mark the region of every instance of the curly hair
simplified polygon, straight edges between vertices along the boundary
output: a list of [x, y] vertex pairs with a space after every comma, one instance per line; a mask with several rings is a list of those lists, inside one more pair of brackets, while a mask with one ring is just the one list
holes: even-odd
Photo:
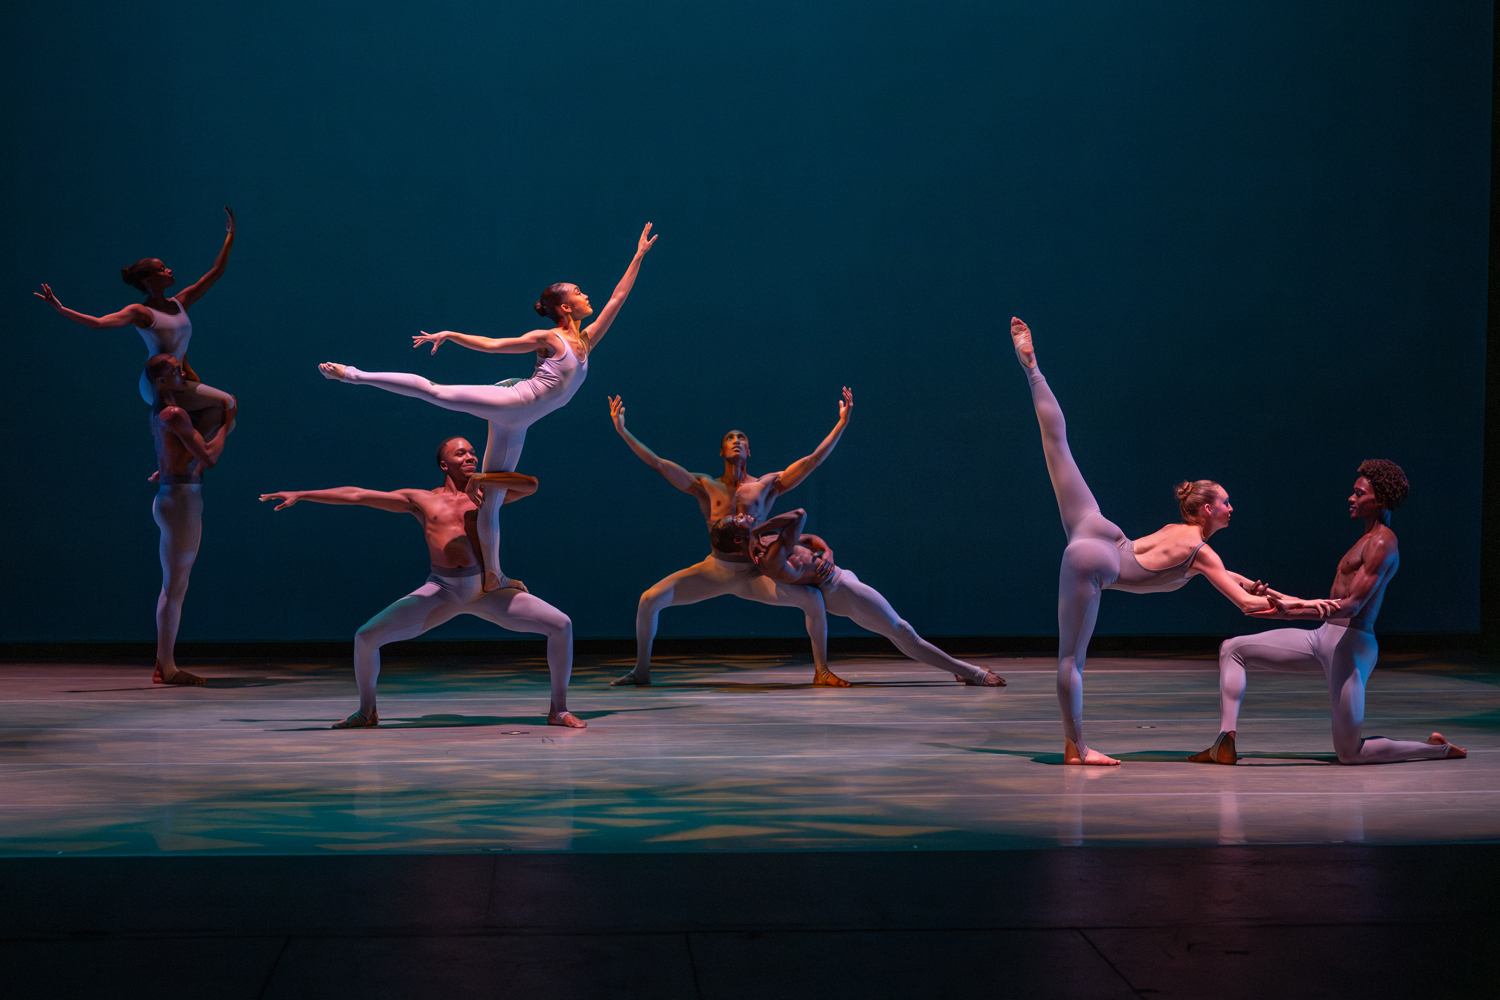
[[1389, 510], [1396, 510], [1407, 498], [1409, 487], [1408, 479], [1399, 465], [1387, 459], [1370, 459], [1362, 462], [1358, 468], [1358, 474], [1368, 480], [1377, 500]]
[[1193, 523], [1202, 515], [1203, 508], [1209, 503], [1214, 502], [1218, 499], [1218, 491], [1223, 488], [1217, 482], [1209, 480], [1181, 481], [1173, 490], [1179, 502], [1180, 511], [1184, 522]]

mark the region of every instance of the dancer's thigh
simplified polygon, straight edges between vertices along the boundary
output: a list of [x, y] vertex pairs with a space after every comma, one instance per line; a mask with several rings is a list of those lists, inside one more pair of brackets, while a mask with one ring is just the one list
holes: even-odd
[[461, 612], [464, 606], [452, 600], [451, 595], [436, 583], [430, 581], [393, 603], [373, 617], [360, 628], [359, 634], [383, 644], [416, 637]]
[[865, 629], [884, 634], [895, 627], [900, 618], [886, 599], [876, 590], [860, 581], [853, 572], [842, 569], [839, 584], [831, 593], [826, 591], [823, 595], [826, 609], [829, 613], [849, 618]]
[[[1096, 510], [1085, 514], [1077, 520], [1068, 534], [1069, 543], [1081, 539], [1091, 539], [1102, 540], [1116, 546], [1127, 537], [1118, 526]], [[1118, 575], [1118, 553], [1115, 554], [1116, 575]]]
[[510, 588], [486, 594], [469, 604], [454, 606], [451, 615], [470, 614], [484, 619], [512, 631], [552, 635], [570, 627], [571, 622], [567, 615], [534, 595]]
[[482, 471], [489, 472], [501, 471], [512, 472], [516, 470], [524, 445], [528, 424], [517, 420], [525, 413], [518, 411], [507, 414], [501, 414], [489, 419], [487, 442], [482, 462]]
[[160, 530], [160, 554], [163, 564], [192, 564], [201, 542], [202, 524], [202, 502], [201, 489], [193, 486], [174, 486], [160, 489], [153, 504], [153, 516]]
[[726, 594], [735, 593], [738, 580], [743, 576], [726, 567], [717, 560], [709, 558], [697, 564], [674, 573], [655, 584], [647, 593], [671, 593], [670, 605], [682, 605], [696, 603]]
[[818, 588], [780, 583], [756, 573], [740, 576], [736, 581], [732, 593], [741, 598], [769, 605], [795, 607], [808, 610], [824, 608], [822, 595]]
[[185, 390], [173, 394], [178, 406], [190, 412], [194, 412], [216, 406], [227, 405], [234, 401], [231, 395], [218, 389], [196, 382], [188, 382]]
[[1260, 633], [1230, 638], [1221, 647], [1221, 657], [1233, 656], [1246, 666], [1284, 670], [1315, 669], [1323, 667], [1315, 646], [1316, 630], [1282, 628]]

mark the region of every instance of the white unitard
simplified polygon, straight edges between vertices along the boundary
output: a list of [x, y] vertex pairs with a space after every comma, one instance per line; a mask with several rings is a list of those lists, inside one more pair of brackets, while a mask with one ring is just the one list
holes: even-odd
[[860, 626], [890, 639], [905, 656], [949, 673], [965, 677], [976, 682], [983, 682], [986, 673], [984, 669], [954, 658], [921, 638], [907, 622], [899, 617], [887, 600], [873, 588], [859, 580], [852, 571], [839, 567], [831, 580], [820, 587], [827, 612], [852, 619]]
[[[441, 385], [409, 373], [368, 373], [346, 365], [343, 382], [372, 385], [397, 394], [425, 400], [435, 405], [485, 419], [489, 422], [488, 438], [481, 468], [483, 472], [516, 471], [529, 425], [569, 402], [587, 375], [587, 356], [579, 360], [565, 337], [563, 354], [538, 359], [534, 373], [529, 379], [513, 379], [492, 385]], [[499, 512], [506, 490], [486, 488], [477, 524], [485, 570], [499, 574]]]
[[1320, 668], [1326, 677], [1331, 707], [1333, 745], [1341, 764], [1371, 764], [1446, 757], [1450, 745], [1394, 740], [1382, 737], [1362, 738], [1366, 683], [1378, 660], [1378, 644], [1370, 624], [1356, 619], [1346, 623], [1327, 622], [1314, 629], [1284, 628], [1228, 639], [1220, 647], [1221, 732], [1237, 731], [1240, 706], [1246, 690], [1246, 666], [1280, 669]]
[[[185, 307], [176, 297], [170, 299], [178, 308], [176, 315], [146, 307], [153, 317], [153, 324], [147, 328], [135, 327], [145, 342], [149, 358], [158, 354], [169, 354], [184, 362], [192, 334], [192, 326]], [[192, 413], [195, 427], [205, 439], [209, 438], [220, 425], [220, 419], [214, 415], [203, 421], [196, 414], [211, 408], [227, 406], [233, 399], [229, 394], [190, 379], [185, 388], [174, 392], [175, 404]], [[149, 404], [156, 403], [155, 388], [149, 376], [143, 371], [138, 382], [138, 388], [143, 399]]]
[[202, 532], [201, 520], [203, 507], [201, 477], [167, 475], [163, 474], [153, 506], [153, 516], [160, 530], [159, 556], [162, 568], [162, 586], [156, 610], [157, 640], [157, 658], [166, 673], [175, 669], [175, 644], [190, 573], [199, 548]]
[[511, 631], [537, 633], [546, 635], [552, 706], [558, 714], [566, 710], [566, 696], [571, 672], [573, 643], [570, 617], [534, 595], [510, 588], [481, 594], [482, 568], [447, 569], [434, 566], [425, 583], [372, 618], [356, 632], [354, 647], [355, 674], [360, 694], [360, 713], [368, 717], [376, 705], [376, 685], [380, 667], [380, 648], [387, 643], [413, 638], [461, 614], [478, 616]]

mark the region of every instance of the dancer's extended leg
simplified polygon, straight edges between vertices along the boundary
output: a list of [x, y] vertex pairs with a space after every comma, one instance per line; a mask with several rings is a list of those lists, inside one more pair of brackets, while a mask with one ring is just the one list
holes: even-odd
[[1426, 742], [1394, 740], [1382, 737], [1362, 738], [1365, 685], [1378, 660], [1378, 643], [1372, 634], [1336, 625], [1324, 625], [1313, 633], [1329, 685], [1333, 743], [1341, 764], [1371, 764], [1466, 756], [1465, 752], [1451, 745], [1437, 733]]
[[179, 627], [183, 602], [201, 539], [202, 487], [197, 483], [161, 484], [153, 504], [153, 516], [160, 530], [159, 554], [163, 580], [156, 611], [157, 637], [156, 666], [153, 679], [167, 684], [203, 684], [203, 678], [177, 668], [175, 661], [175, 642]]
[[1221, 711], [1220, 733], [1208, 749], [1189, 756], [1188, 761], [1234, 765], [1238, 758], [1236, 744], [1239, 712], [1247, 686], [1247, 664], [1284, 670], [1313, 669], [1320, 665], [1314, 641], [1315, 630], [1296, 628], [1282, 628], [1256, 634], [1234, 637], [1222, 643], [1219, 652]]
[[863, 583], [852, 571], [840, 568], [837, 586], [822, 593], [827, 612], [850, 618], [865, 629], [887, 637], [907, 657], [955, 675], [968, 678], [977, 684], [992, 686], [1004, 685], [1005, 681], [993, 672], [956, 659], [921, 638], [905, 620], [900, 618], [886, 599], [872, 587]]
[[354, 665], [360, 700], [359, 712], [332, 728], [362, 728], [379, 724], [376, 709], [376, 687], [381, 665], [380, 648], [387, 643], [414, 638], [459, 613], [478, 592], [478, 574], [467, 576], [440, 576], [434, 572], [423, 585], [378, 613], [357, 631], [354, 642]]
[[534, 595], [513, 589], [506, 589], [486, 594], [470, 604], [452, 607], [452, 614], [468, 613], [483, 618], [511, 631], [540, 633], [547, 637], [547, 656], [550, 676], [551, 698], [548, 717], [549, 724], [573, 728], [586, 728], [586, 724], [567, 709], [567, 692], [571, 673], [573, 653], [572, 625], [569, 616]]
[[660, 611], [669, 606], [693, 604], [732, 592], [736, 576], [754, 570], [749, 564], [732, 563], [709, 556], [699, 563], [676, 572], [659, 581], [640, 596], [636, 621], [637, 658], [634, 670], [611, 682], [611, 686], [644, 686], [650, 684], [650, 662]]

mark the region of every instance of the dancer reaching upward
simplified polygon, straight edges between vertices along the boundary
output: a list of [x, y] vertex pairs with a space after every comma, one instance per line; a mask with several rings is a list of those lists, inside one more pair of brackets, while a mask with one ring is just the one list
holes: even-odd
[[1400, 564], [1396, 537], [1390, 526], [1391, 512], [1406, 499], [1409, 484], [1402, 468], [1387, 459], [1363, 461], [1349, 501], [1350, 518], [1365, 520], [1365, 531], [1339, 562], [1329, 600], [1301, 602], [1273, 595], [1270, 609], [1250, 612], [1255, 617], [1323, 621], [1317, 629], [1284, 628], [1227, 639], [1220, 648], [1221, 731], [1211, 748], [1187, 758], [1193, 762], [1233, 764], [1238, 760], [1235, 744], [1239, 709], [1246, 689], [1246, 665], [1280, 668], [1319, 667], [1325, 675], [1330, 697], [1333, 742], [1340, 764], [1364, 764], [1465, 757], [1466, 752], [1435, 731], [1424, 742], [1362, 737], [1365, 686], [1379, 658], [1374, 626], [1386, 588]]
[[1059, 640], [1058, 693], [1065, 734], [1065, 764], [1115, 765], [1120, 762], [1086, 746], [1082, 731], [1082, 674], [1103, 588], [1143, 594], [1179, 590], [1192, 576], [1202, 575], [1246, 614], [1273, 609], [1272, 599], [1297, 601], [1225, 568], [1219, 556], [1207, 544], [1207, 538], [1228, 525], [1233, 511], [1226, 490], [1209, 480], [1180, 483], [1176, 491], [1183, 520], [1133, 541], [1103, 515], [1071, 455], [1063, 412], [1038, 367], [1031, 332], [1023, 321], [1012, 317], [1011, 332], [1016, 354], [1028, 376], [1048, 470], [1068, 540], [1060, 567], [1058, 599]]
[[[175, 406], [191, 414], [193, 424], [203, 438], [210, 438], [236, 404], [228, 393], [203, 385], [185, 357], [193, 333], [187, 310], [224, 274], [235, 237], [235, 222], [232, 211], [227, 207], [226, 237], [212, 267], [199, 280], [168, 299], [163, 293], [176, 281], [172, 271], [158, 258], [145, 258], [120, 270], [123, 281], [146, 294], [146, 300], [103, 316], [93, 316], [63, 306], [50, 286], [44, 283], [36, 294], [62, 315], [78, 323], [96, 329], [135, 326], [147, 345], [148, 356], [171, 355], [181, 363], [186, 381], [182, 389], [174, 393]], [[143, 371], [139, 381], [140, 396], [149, 404], [156, 403], [156, 387]]]
[[[536, 369], [529, 379], [512, 379], [491, 385], [439, 385], [417, 375], [402, 373], [367, 373], [347, 364], [323, 363], [319, 369], [327, 378], [374, 386], [488, 420], [489, 428], [482, 468], [484, 473], [515, 471], [529, 425], [569, 402], [586, 377], [589, 354], [606, 333], [631, 291], [642, 259], [656, 241], [647, 222], [639, 238], [636, 253], [609, 300], [593, 323], [582, 329], [578, 322], [594, 313], [588, 298], [574, 283], [556, 283], [545, 289], [533, 309], [556, 325], [512, 338], [485, 338], [448, 331], [414, 336], [414, 346], [431, 343], [433, 353], [446, 340], [486, 353], [537, 353]], [[487, 490], [477, 521], [484, 568], [483, 592], [501, 589], [507, 584], [498, 564], [499, 537], [498, 514], [505, 497], [505, 488]], [[475, 495], [487, 476], [475, 476]]]
[[[461, 614], [474, 615], [513, 631], [546, 634], [551, 690], [548, 725], [585, 729], [587, 724], [567, 710], [566, 698], [572, 663], [572, 623], [566, 615], [529, 592], [519, 580], [511, 580], [499, 591], [481, 595], [478, 585], [481, 572], [473, 526], [476, 509], [466, 492], [478, 462], [472, 445], [462, 437], [450, 437], [439, 444], [436, 460], [446, 479], [436, 490], [402, 489], [387, 492], [350, 487], [262, 494], [261, 501], [278, 500], [277, 511], [304, 500], [330, 504], [362, 505], [415, 516], [423, 525], [432, 568], [425, 584], [382, 611], [356, 632], [354, 651], [355, 669], [360, 699], [359, 710], [334, 726], [334, 730], [379, 726], [376, 696], [381, 647], [387, 643], [413, 638]], [[493, 474], [488, 480], [511, 502], [533, 494], [538, 483], [534, 478], [513, 472]]]
[[850, 618], [862, 627], [889, 638], [905, 656], [952, 674], [969, 685], [1002, 686], [1007, 682], [995, 672], [958, 660], [922, 639], [908, 623], [899, 617], [885, 598], [850, 571], [835, 564], [832, 551], [820, 536], [802, 533], [807, 511], [797, 508], [756, 526], [748, 515], [735, 515], [717, 521], [710, 533], [716, 550], [740, 549], [748, 554], [765, 576], [784, 584], [816, 587], [821, 591], [827, 612]]

